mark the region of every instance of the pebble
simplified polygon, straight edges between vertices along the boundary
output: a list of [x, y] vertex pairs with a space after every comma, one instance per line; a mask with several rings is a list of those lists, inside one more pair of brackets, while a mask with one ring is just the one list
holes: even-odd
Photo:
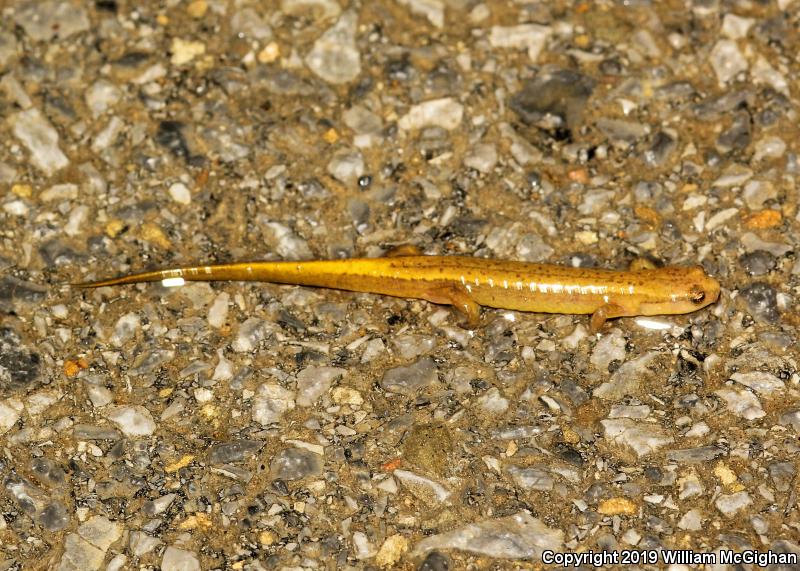
[[743, 255], [739, 258], [739, 262], [745, 271], [752, 276], [762, 276], [768, 274], [771, 270], [775, 268], [776, 262], [774, 258], [769, 252], [762, 250], [757, 250]]
[[546, 550], [557, 551], [562, 547], [564, 540], [564, 532], [547, 526], [540, 520], [524, 511], [513, 515], [495, 519], [488, 519], [458, 527], [450, 531], [428, 537], [417, 543], [411, 553], [412, 557], [422, 557], [434, 550], [456, 549], [489, 557], [508, 559], [527, 559], [541, 561], [542, 552]]
[[319, 398], [330, 390], [332, 383], [346, 373], [346, 369], [334, 367], [309, 367], [300, 371], [297, 375], [297, 390], [296, 405], [303, 407], [307, 407], [314, 406]]
[[254, 8], [245, 7], [237, 10], [230, 20], [232, 30], [236, 33], [247, 38], [264, 42], [269, 41], [273, 36], [272, 28], [267, 24]]
[[785, 391], [785, 383], [775, 376], [769, 373], [757, 371], [756, 372], [744, 373], [737, 372], [730, 375], [731, 380], [748, 387], [752, 390], [760, 395], [770, 395], [774, 393]]
[[430, 387], [438, 382], [438, 370], [435, 363], [431, 358], [425, 357], [411, 365], [398, 367], [386, 370], [380, 382], [381, 387], [388, 392], [411, 396], [427, 387]]
[[362, 560], [371, 558], [376, 555], [376, 550], [365, 533], [359, 531], [353, 532], [352, 541], [356, 559]]
[[398, 127], [403, 130], [417, 130], [429, 127], [439, 127], [448, 131], [455, 129], [461, 124], [464, 110], [462, 105], [450, 97], [426, 101], [412, 106], [405, 115], [398, 120]]
[[129, 313], [120, 317], [115, 324], [113, 332], [109, 340], [115, 347], [121, 347], [127, 342], [134, 338], [141, 325], [140, 319], [138, 315], [134, 313]]
[[753, 210], [757, 210], [763, 208], [765, 202], [776, 199], [778, 195], [777, 190], [772, 183], [767, 181], [751, 180], [745, 184], [743, 192], [743, 197], [748, 207]]
[[168, 190], [170, 197], [176, 202], [183, 205], [187, 205], [190, 204], [192, 199], [191, 192], [187, 186], [179, 181], [170, 185]]
[[493, 26], [490, 31], [489, 36], [489, 42], [492, 47], [499, 48], [526, 49], [531, 62], [536, 63], [552, 32], [551, 28], [537, 24], [521, 24], [514, 26]]
[[597, 513], [604, 515], [626, 515], [630, 516], [635, 515], [638, 511], [638, 506], [628, 498], [616, 497], [603, 500], [598, 504]]
[[800, 410], [792, 410], [784, 413], [780, 416], [780, 422], [781, 424], [790, 426], [794, 429], [796, 433], [800, 434]]
[[404, 485], [414, 496], [427, 503], [433, 504], [446, 502], [453, 493], [437, 482], [431, 479], [407, 470], [398, 469], [393, 472], [394, 477]]
[[549, 491], [553, 489], [555, 481], [552, 475], [547, 471], [535, 468], [520, 468], [511, 466], [507, 471], [516, 485], [524, 489], [528, 490]]
[[400, 335], [392, 338], [392, 346], [400, 355], [404, 360], [412, 360], [422, 355], [431, 353], [436, 348], [436, 340], [433, 336], [411, 335]]
[[423, 16], [432, 24], [437, 28], [443, 28], [445, 23], [445, 3], [441, 0], [395, 0], [400, 4], [408, 7], [413, 14]]
[[617, 400], [623, 398], [627, 395], [635, 393], [642, 380], [652, 376], [652, 373], [649, 368], [658, 355], [656, 352], [648, 352], [641, 356], [620, 366], [611, 376], [610, 380], [603, 383], [593, 391], [593, 396], [606, 400]]
[[249, 353], [255, 351], [259, 344], [265, 339], [267, 334], [266, 325], [262, 319], [251, 317], [244, 321], [239, 327], [235, 338], [232, 344], [232, 349], [238, 353]]
[[760, 161], [766, 159], [773, 159], [783, 157], [787, 148], [785, 141], [779, 137], [775, 136], [767, 136], [756, 141], [754, 148], [753, 161]]
[[170, 60], [173, 65], [177, 66], [181, 66], [189, 63], [197, 57], [205, 54], [206, 48], [205, 44], [199, 41], [187, 40], [176, 37], [172, 39], [170, 50], [172, 54]]
[[261, 450], [265, 443], [263, 441], [251, 440], [236, 440], [234, 441], [213, 445], [210, 449], [208, 458], [210, 463], [215, 464], [224, 464], [242, 462], [248, 460]]
[[678, 527], [683, 530], [690, 531], [699, 531], [702, 529], [704, 520], [703, 515], [698, 509], [691, 509], [684, 514], [678, 522]]
[[393, 534], [385, 539], [375, 556], [375, 564], [383, 568], [388, 568], [396, 566], [409, 548], [409, 541], [403, 535], [397, 534]]
[[174, 501], [177, 497], [177, 494], [171, 493], [150, 501], [145, 502], [142, 507], [142, 511], [148, 516], [152, 517], [164, 512]]
[[[23, 344], [21, 339], [13, 329], [6, 327], [0, 327], [0, 392], [9, 388], [23, 388], [32, 384], [40, 378], [41, 368], [41, 358], [39, 354], [31, 351]], [[42, 295], [35, 290], [27, 292], [23, 289], [23, 294], [19, 297], [31, 295], [29, 301], [37, 301]], [[17, 283], [26, 284], [6, 277], [5, 281], [0, 279], [0, 287], [7, 283], [15, 287]], [[0, 288], [0, 294], [4, 292]], [[11, 403], [16, 401], [7, 401]]]
[[624, 417], [623, 419], [609, 419], [601, 421], [604, 431], [604, 436], [616, 445], [631, 449], [640, 457], [651, 454], [672, 443], [674, 439], [658, 426], [648, 423], [638, 422]]
[[525, 233], [516, 244], [515, 251], [518, 259], [522, 261], [535, 262], [543, 262], [549, 259], [555, 252], [554, 248], [547, 244], [541, 236], [535, 233]]
[[90, 21], [84, 6], [67, 1], [42, 0], [38, 1], [20, 3], [16, 10], [12, 11], [14, 22], [19, 25], [33, 41], [53, 41], [60, 42], [72, 36], [89, 30]]
[[606, 373], [610, 364], [612, 361], [623, 362], [626, 357], [626, 340], [622, 332], [619, 328], [614, 328], [602, 336], [595, 346], [590, 357], [591, 364], [598, 370]]
[[[9, 431], [17, 422], [21, 417], [23, 410], [24, 410], [23, 403], [16, 399], [10, 398], [0, 402], [0, 435]], [[4, 371], [4, 369], [0, 368], [0, 376]], [[0, 377], [0, 381], [3, 381], [2, 377]], [[0, 363], [0, 367], [2, 367], [2, 363]]]
[[253, 420], [263, 425], [266, 425], [279, 422], [285, 413], [295, 408], [295, 393], [277, 384], [265, 383], [259, 386], [257, 393], [254, 399], [252, 411]]
[[331, 176], [349, 187], [354, 187], [357, 181], [365, 172], [365, 164], [362, 156], [360, 152], [356, 150], [344, 149], [339, 149], [332, 157], [327, 166], [327, 171]]
[[230, 295], [226, 292], [222, 292], [217, 295], [209, 308], [208, 317], [207, 319], [209, 326], [218, 329], [224, 326], [226, 322], [228, 314], [230, 301]]
[[720, 87], [735, 78], [738, 74], [747, 70], [748, 68], [747, 58], [741, 53], [735, 41], [727, 39], [721, 39], [714, 45], [709, 56], [709, 61], [717, 77]]
[[747, 37], [748, 32], [755, 22], [755, 19], [743, 17], [735, 14], [725, 14], [722, 22], [721, 33], [728, 38], [735, 40]]
[[510, 401], [502, 395], [498, 388], [493, 387], [477, 399], [477, 404], [486, 414], [494, 416], [501, 416], [509, 407]]
[[335, 387], [332, 392], [332, 399], [335, 404], [344, 404], [357, 407], [363, 404], [364, 400], [361, 394], [357, 390], [347, 387]]
[[151, 436], [155, 432], [156, 426], [152, 416], [146, 408], [140, 405], [132, 405], [130, 406], [113, 406], [104, 411], [105, 417], [114, 422], [125, 435], [129, 437]]
[[497, 163], [498, 159], [497, 151], [494, 144], [486, 143], [482, 143], [474, 146], [466, 155], [464, 159], [464, 165], [481, 173], [486, 174], [491, 173]]
[[197, 556], [194, 552], [172, 546], [168, 546], [164, 552], [161, 562], [161, 571], [200, 571], [201, 567], [200, 562]]
[[109, 520], [106, 516], [99, 515], [92, 517], [78, 527], [78, 534], [84, 539], [105, 553], [122, 535], [123, 527], [119, 523]]
[[752, 232], [748, 232], [743, 234], [740, 240], [746, 251], [752, 253], [759, 251], [764, 251], [775, 257], [779, 258], [792, 251], [793, 247], [785, 243], [769, 242], [762, 240]]
[[265, 226], [273, 235], [275, 241], [274, 250], [278, 255], [287, 260], [296, 260], [309, 259], [313, 258], [311, 251], [306, 241], [295, 233], [288, 227], [282, 224], [275, 222], [269, 222]]
[[62, 152], [58, 145], [59, 137], [58, 133], [37, 108], [31, 108], [12, 115], [8, 118], [14, 134], [30, 152], [30, 161], [46, 175], [50, 176], [61, 169], [67, 166], [70, 162], [66, 155]]
[[93, 83], [85, 92], [84, 97], [87, 105], [95, 118], [100, 116], [119, 102], [122, 96], [122, 90], [114, 84], [106, 80], [101, 79]]
[[290, 448], [282, 451], [274, 456], [270, 463], [270, 471], [274, 478], [282, 480], [296, 480], [308, 477], [320, 476], [323, 472], [324, 462], [322, 456], [311, 451], [299, 448]]
[[157, 548], [162, 542], [157, 538], [153, 537], [142, 531], [132, 531], [129, 536], [129, 547], [132, 553], [136, 557], [141, 557]]
[[777, 293], [772, 285], [762, 282], [756, 282], [740, 290], [740, 295], [746, 304], [748, 309], [755, 319], [760, 322], [770, 324], [778, 323], [780, 315], [777, 304]]
[[355, 11], [348, 11], [343, 13], [337, 22], [319, 37], [305, 59], [306, 64], [312, 72], [325, 81], [334, 84], [342, 84], [352, 82], [361, 73], [360, 54], [356, 46], [355, 40], [358, 22], [358, 17]]
[[753, 502], [749, 494], [745, 491], [741, 491], [733, 494], [721, 494], [715, 499], [714, 503], [718, 510], [724, 515], [728, 517], [732, 517], [738, 512], [750, 506]]
[[68, 533], [63, 542], [64, 551], [56, 571], [95, 571], [100, 569], [105, 557], [105, 553], [100, 549], [92, 545], [77, 534], [73, 533]]
[[719, 389], [716, 392], [727, 404], [729, 410], [735, 414], [747, 420], [753, 420], [764, 417], [766, 414], [763, 409], [759, 400], [754, 394], [746, 390]]

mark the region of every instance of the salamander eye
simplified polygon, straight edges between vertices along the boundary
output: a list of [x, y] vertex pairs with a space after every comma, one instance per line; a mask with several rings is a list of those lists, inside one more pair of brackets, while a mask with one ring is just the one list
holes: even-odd
[[690, 290], [689, 295], [689, 299], [693, 304], [698, 305], [702, 303], [705, 299], [705, 291], [698, 286], [693, 286]]

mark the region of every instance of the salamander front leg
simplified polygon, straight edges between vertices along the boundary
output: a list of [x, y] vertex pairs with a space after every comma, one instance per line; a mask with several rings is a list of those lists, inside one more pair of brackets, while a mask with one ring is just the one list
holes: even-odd
[[657, 267], [655, 263], [647, 258], [639, 257], [632, 260], [629, 266], [629, 270], [632, 271], [647, 270], [656, 269]]
[[618, 305], [610, 303], [606, 303], [595, 310], [590, 319], [590, 332], [593, 334], [598, 332], [603, 326], [608, 319], [625, 316], [625, 312], [623, 308]]
[[395, 246], [389, 249], [384, 255], [386, 257], [397, 257], [420, 256], [424, 253], [416, 246], [412, 244], [400, 244], [402, 245]]
[[474, 329], [478, 327], [480, 323], [480, 313], [481, 307], [471, 296], [464, 286], [457, 284], [444, 284], [433, 286], [425, 294], [423, 298], [435, 303], [452, 305], [463, 318], [461, 326], [470, 329]]

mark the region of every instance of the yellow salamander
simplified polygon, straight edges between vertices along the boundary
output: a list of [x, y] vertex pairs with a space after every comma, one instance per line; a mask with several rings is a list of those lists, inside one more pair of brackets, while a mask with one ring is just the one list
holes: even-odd
[[405, 247], [386, 257], [311, 261], [249, 262], [176, 268], [140, 273], [77, 285], [81, 287], [100, 287], [175, 279], [189, 281], [258, 281], [329, 288], [427, 300], [434, 303], [452, 305], [465, 315], [468, 327], [476, 327], [481, 306], [531, 312], [571, 314], [591, 314], [591, 331], [597, 332], [608, 319], [619, 317], [691, 313], [715, 302], [719, 297], [720, 283], [698, 266], [637, 269], [628, 271], [576, 268], [515, 261], [505, 261], [463, 256], [422, 256], [414, 247]]

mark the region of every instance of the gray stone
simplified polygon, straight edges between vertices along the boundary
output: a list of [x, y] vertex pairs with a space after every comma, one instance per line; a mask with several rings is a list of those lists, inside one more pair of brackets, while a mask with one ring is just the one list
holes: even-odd
[[133, 405], [129, 406], [116, 406], [110, 407], [103, 411], [106, 417], [117, 425], [124, 434], [129, 437], [135, 437], [148, 436], [152, 435], [156, 428], [156, 426], [152, 416], [146, 408], [140, 405]]
[[563, 531], [549, 527], [526, 512], [521, 512], [502, 518], [485, 520], [460, 527], [453, 530], [423, 539], [413, 548], [412, 557], [422, 557], [434, 550], [456, 549], [494, 558], [540, 560], [542, 552], [546, 550], [558, 551], [563, 545], [564, 535]]
[[286, 412], [295, 408], [295, 393], [277, 384], [266, 383], [259, 386], [257, 393], [254, 399], [252, 412], [253, 420], [262, 424], [266, 425], [279, 422]]
[[709, 61], [715, 73], [720, 84], [725, 84], [734, 78], [740, 73], [748, 69], [748, 60], [740, 51], [735, 41], [727, 39], [721, 39], [716, 43], [712, 49], [709, 57]]
[[604, 435], [610, 441], [619, 446], [631, 449], [636, 453], [639, 458], [655, 452], [674, 441], [674, 439], [658, 426], [643, 422], [639, 422], [629, 419], [609, 419], [601, 421], [604, 431]]
[[642, 380], [652, 375], [648, 367], [655, 359], [659, 354], [655, 352], [648, 352], [638, 358], [624, 364], [613, 373], [610, 380], [600, 385], [593, 393], [594, 396], [607, 400], [618, 400], [628, 395], [633, 394], [641, 384]]
[[365, 172], [365, 165], [361, 153], [356, 150], [352, 150], [344, 148], [336, 151], [327, 166], [327, 171], [332, 177], [349, 186], [354, 187], [356, 182]]
[[265, 444], [263, 441], [242, 439], [219, 444], [212, 446], [209, 452], [209, 462], [213, 464], [225, 464], [245, 461], [254, 456]]
[[81, 538], [78, 534], [71, 533], [66, 536], [64, 543], [64, 552], [58, 567], [57, 571], [94, 571], [99, 569], [102, 564], [105, 557], [105, 552], [92, 544]]
[[178, 548], [170, 545], [165, 551], [161, 563], [161, 571], [200, 571], [201, 567], [198, 557], [194, 552]]
[[446, 130], [453, 130], [461, 124], [464, 110], [463, 106], [452, 98], [446, 96], [445, 98], [429, 100], [412, 106], [405, 115], [398, 120], [398, 127], [403, 130], [416, 130], [428, 127], [439, 127]]
[[26, 34], [35, 41], [41, 41], [62, 40], [76, 34], [89, 30], [90, 22], [86, 10], [81, 4], [68, 1], [42, 0], [32, 0], [19, 4], [14, 13], [14, 21], [23, 28]]
[[56, 130], [37, 108], [31, 108], [12, 115], [9, 120], [12, 126], [14, 135], [20, 140], [30, 153], [31, 163], [49, 177], [59, 170], [67, 166], [70, 162], [66, 155], [61, 151], [58, 144], [59, 136]]
[[760, 395], [768, 395], [785, 390], [785, 383], [773, 375], [765, 372], [756, 371], [747, 373], [734, 373], [730, 375], [731, 380], [748, 387]]
[[419, 359], [415, 364], [390, 369], [385, 372], [380, 384], [386, 391], [411, 396], [420, 390], [433, 385], [438, 381], [438, 370], [434, 361], [430, 358], [426, 358]]
[[321, 476], [324, 465], [324, 460], [320, 455], [305, 449], [297, 448], [290, 448], [282, 451], [275, 455], [270, 464], [270, 471], [274, 478], [282, 480], [295, 480], [313, 476]]
[[337, 23], [320, 36], [305, 59], [305, 64], [318, 76], [331, 84], [341, 84], [353, 81], [361, 73], [360, 54], [355, 43], [358, 21], [358, 17], [355, 11], [347, 11], [341, 15]]
[[722, 494], [717, 497], [714, 503], [718, 510], [725, 516], [731, 517], [741, 510], [752, 504], [752, 500], [749, 494], [745, 491], [743, 491], [730, 494]]
[[464, 159], [464, 165], [477, 171], [486, 174], [491, 173], [498, 161], [497, 151], [494, 144], [486, 143], [482, 143], [474, 146], [467, 154]]

